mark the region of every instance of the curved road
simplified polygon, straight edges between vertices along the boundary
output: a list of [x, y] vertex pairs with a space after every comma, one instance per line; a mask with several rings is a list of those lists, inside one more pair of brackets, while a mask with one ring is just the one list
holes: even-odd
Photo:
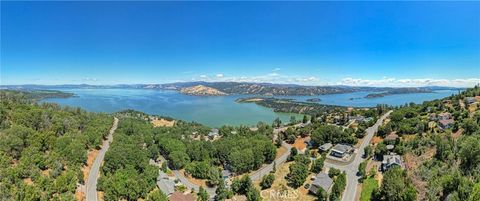
[[[273, 170], [273, 165], [274, 163], [272, 162], [249, 174], [250, 178], [254, 181], [256, 180], [260, 180], [263, 176], [267, 174], [271, 171]], [[177, 170], [173, 170], [175, 177], [179, 179], [181, 183], [182, 183], [189, 189], [195, 189], [198, 193], [199, 186], [190, 182], [186, 177]], [[288, 149], [287, 150], [283, 155], [274, 160], [277, 167], [284, 163], [288, 158], [289, 154], [290, 156], [291, 145], [288, 144], [284, 142], [282, 142], [282, 146]], [[216, 187], [205, 187], [206, 190], [212, 199], [217, 194], [215, 193]]]
[[109, 147], [109, 146], [113, 139], [113, 134], [115, 131], [118, 125], [118, 119], [114, 116], [114, 121], [112, 126], [107, 137], [107, 140], [104, 140], [103, 143], [102, 147], [94, 161], [90, 170], [88, 178], [86, 184], [86, 201], [97, 201], [97, 180], [99, 176], [100, 167], [103, 161], [105, 154]]
[[346, 172], [347, 176], [347, 182], [345, 190], [342, 197], [342, 201], [354, 201], [355, 199], [359, 176], [357, 176], [358, 168], [360, 163], [366, 160], [362, 157], [364, 154], [364, 148], [369, 144], [377, 130], [384, 120], [384, 119], [388, 117], [392, 111], [390, 111], [385, 114], [372, 126], [366, 129], [367, 134], [364, 139], [357, 152], [354, 159], [348, 164], [343, 165], [339, 164], [332, 163], [327, 160], [325, 162], [326, 167], [339, 169]]

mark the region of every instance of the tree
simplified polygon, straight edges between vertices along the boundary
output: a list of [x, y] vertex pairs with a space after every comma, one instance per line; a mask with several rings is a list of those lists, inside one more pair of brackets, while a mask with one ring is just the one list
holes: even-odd
[[322, 168], [323, 170], [324, 162], [325, 158], [323, 157], [316, 159], [313, 163], [311, 169], [312, 172], [317, 173], [321, 172]]
[[261, 201], [261, 198], [260, 193], [253, 185], [249, 187], [246, 194], [247, 200], [248, 201]]
[[318, 188], [317, 191], [317, 200], [320, 201], [327, 201], [328, 195], [326, 191], [322, 188]]
[[328, 174], [330, 178], [334, 178], [336, 176], [340, 175], [341, 171], [338, 169], [334, 168], [330, 168]]
[[399, 167], [395, 167], [388, 170], [384, 175], [383, 181], [380, 190], [380, 196], [386, 199], [393, 201], [411, 201], [416, 200], [416, 192], [413, 186], [408, 182], [402, 169], [398, 168]]
[[252, 182], [249, 176], [248, 175], [244, 175], [241, 179], [234, 179], [232, 182], [231, 188], [234, 193], [246, 195], [247, 191], [253, 186]]
[[209, 196], [207, 192], [203, 187], [204, 186], [200, 186], [199, 188], [199, 192], [197, 194], [198, 198], [197, 196], [197, 201], [208, 201], [209, 197]]
[[474, 186], [472, 191], [468, 198], [468, 201], [476, 201], [480, 200], [480, 183], [476, 183]]
[[303, 118], [302, 123], [307, 123], [308, 122], [308, 118], [307, 115], [304, 115]]
[[364, 157], [366, 158], [370, 158], [373, 154], [373, 150], [371, 146], [369, 145], [367, 145], [364, 149]]
[[366, 165], [367, 161], [364, 161], [360, 163], [358, 167], [358, 174], [361, 176], [359, 180], [360, 182], [364, 182], [362, 181], [367, 177], [366, 172]]
[[189, 157], [185, 152], [177, 151], [173, 151], [173, 152], [169, 154], [170, 163], [168, 164], [171, 165], [172, 170], [173, 169], [179, 169], [183, 168], [186, 164], [190, 162], [190, 158]]
[[168, 201], [168, 197], [162, 192], [157, 188], [156, 187], [153, 191], [149, 192], [147, 196], [146, 201]]
[[334, 186], [333, 184], [330, 196], [330, 200], [335, 200], [340, 199], [345, 188], [346, 184], [346, 173], [344, 172], [342, 173], [340, 173], [334, 181]]
[[469, 135], [470, 135], [476, 132], [476, 131], [480, 130], [479, 125], [478, 126], [477, 122], [470, 118], [469, 118], [464, 121], [462, 126], [464, 129], [464, 134]]
[[306, 165], [302, 163], [296, 162], [294, 163], [292, 163], [289, 167], [290, 172], [288, 173], [286, 177], [288, 182], [289, 183], [287, 184], [293, 188], [297, 188], [303, 185], [308, 175], [308, 169]]
[[282, 123], [282, 122], [278, 116], [273, 122], [272, 127], [277, 128], [281, 127]]
[[459, 157], [461, 161], [461, 165], [465, 170], [469, 171], [477, 167], [479, 167], [480, 163], [480, 136], [476, 135], [472, 136], [468, 136], [464, 138], [460, 141], [459, 147], [460, 147], [459, 153]]
[[294, 147], [292, 147], [290, 153], [289, 157], [288, 158], [289, 162], [290, 160], [291, 162], [298, 153], [298, 150]]
[[222, 201], [226, 199], [231, 197], [232, 192], [230, 191], [226, 188], [224, 180], [221, 180], [217, 187], [216, 191], [214, 192], [216, 193], [215, 200], [220, 201]]
[[262, 178], [261, 182], [260, 183], [260, 187], [261, 185], [262, 189], [265, 189], [270, 188], [273, 183], [275, 179], [275, 175], [270, 173], [271, 174], [264, 175]]

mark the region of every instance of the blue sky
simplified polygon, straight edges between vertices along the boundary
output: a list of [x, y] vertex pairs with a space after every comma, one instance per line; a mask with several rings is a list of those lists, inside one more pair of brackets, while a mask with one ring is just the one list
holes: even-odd
[[61, 84], [70, 83], [107, 84], [130, 83], [160, 83], [197, 80], [214, 81], [250, 81], [315, 85], [345, 84], [351, 85], [386, 86], [446, 85], [455, 86], [470, 86], [480, 81], [480, 3], [476, 2], [9, 2], [1, 1], [1, 84]]

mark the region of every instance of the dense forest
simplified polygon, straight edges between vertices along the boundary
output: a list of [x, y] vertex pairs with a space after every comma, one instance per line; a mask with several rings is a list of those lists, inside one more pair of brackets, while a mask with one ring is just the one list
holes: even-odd
[[44, 92], [25, 92], [1, 90], [0, 95], [0, 200], [73, 200], [75, 191], [78, 183], [84, 183], [81, 168], [85, 165], [87, 158], [87, 150], [99, 147], [103, 139], [107, 134], [113, 122], [113, 118], [105, 114], [87, 112], [78, 108], [62, 107], [56, 104], [44, 103], [40, 104], [35, 101], [43, 97], [52, 97], [49, 91], [46, 96]]
[[263, 107], [272, 108], [275, 112], [294, 113], [312, 115], [329, 113], [333, 111], [345, 111], [347, 107], [327, 105], [309, 102], [300, 102], [293, 99], [276, 98], [254, 97], [249, 97], [247, 98], [240, 98], [236, 100], [236, 102], [243, 103], [254, 103]]
[[[382, 142], [376, 146], [375, 155], [380, 160], [383, 155], [387, 153], [386, 145], [390, 144], [395, 145], [395, 152], [402, 155], [406, 163], [406, 170], [394, 169], [385, 173], [382, 186], [375, 192], [373, 198], [381, 200], [451, 200], [480, 200], [480, 115], [479, 104], [468, 102], [467, 97], [480, 96], [480, 88], [477, 86], [460, 93], [440, 100], [428, 101], [421, 104], [410, 104], [397, 108], [390, 116], [390, 121], [385, 125], [379, 128], [378, 135], [385, 137], [393, 132], [400, 136], [398, 140]], [[448, 127], [442, 127], [440, 117], [453, 120], [453, 124]]]

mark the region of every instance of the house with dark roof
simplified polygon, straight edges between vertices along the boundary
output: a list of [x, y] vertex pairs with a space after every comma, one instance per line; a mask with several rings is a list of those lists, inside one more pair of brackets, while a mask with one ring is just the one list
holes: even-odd
[[329, 191], [332, 186], [333, 182], [333, 180], [326, 174], [322, 172], [321, 172], [312, 178], [315, 180], [312, 183], [309, 188], [309, 192], [313, 193], [311, 194], [316, 194], [318, 193], [318, 189], [321, 188], [327, 192]]
[[330, 150], [330, 149], [333, 145], [330, 143], [326, 143], [322, 145], [318, 148], [322, 151], [325, 152], [329, 150]]
[[340, 158], [342, 158], [348, 154], [351, 154], [354, 150], [354, 148], [352, 146], [344, 144], [336, 144], [331, 150], [330, 155], [333, 156]]
[[386, 171], [391, 168], [395, 167], [399, 167], [403, 169], [404, 168], [404, 164], [402, 159], [400, 155], [395, 154], [392, 154], [388, 155], [384, 155], [383, 157], [382, 166], [382, 170], [385, 171]]

